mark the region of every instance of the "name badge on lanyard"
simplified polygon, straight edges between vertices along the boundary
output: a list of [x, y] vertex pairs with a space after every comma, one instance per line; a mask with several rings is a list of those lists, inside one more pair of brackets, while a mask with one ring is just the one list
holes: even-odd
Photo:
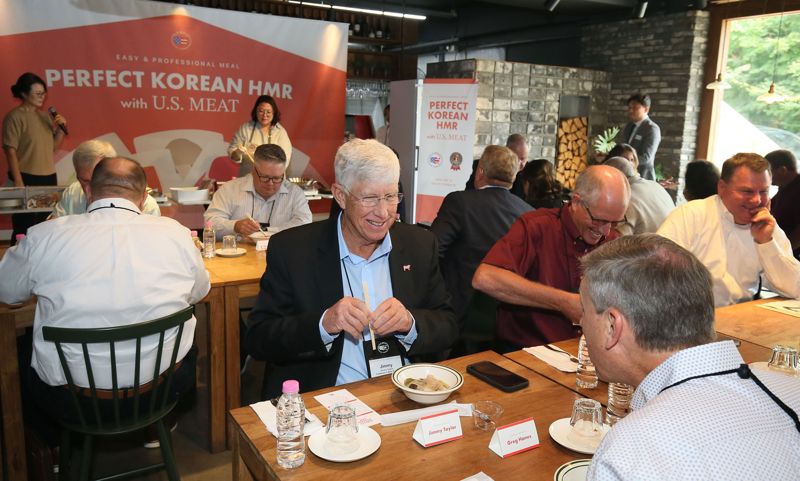
[[390, 374], [396, 369], [403, 366], [403, 361], [404, 357], [403, 350], [396, 338], [390, 336], [376, 339], [376, 349], [372, 350], [372, 344], [370, 340], [363, 341], [363, 350], [367, 365], [369, 377], [372, 378]]

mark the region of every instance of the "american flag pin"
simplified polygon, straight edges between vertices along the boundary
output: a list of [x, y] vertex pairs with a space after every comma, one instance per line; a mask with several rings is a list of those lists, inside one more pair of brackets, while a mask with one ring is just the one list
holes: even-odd
[[403, 271], [406, 272], [410, 272], [411, 270], [411, 265], [403, 265]]

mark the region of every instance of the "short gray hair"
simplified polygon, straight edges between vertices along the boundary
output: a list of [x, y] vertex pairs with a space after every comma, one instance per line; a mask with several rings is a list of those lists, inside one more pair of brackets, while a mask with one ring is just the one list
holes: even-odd
[[278, 144], [263, 144], [258, 146], [254, 152], [254, 161], [263, 161], [281, 164], [285, 164], [287, 160], [285, 152]]
[[709, 271], [692, 253], [670, 240], [655, 234], [642, 234], [625, 236], [601, 246], [581, 259], [585, 289], [598, 314], [611, 307], [618, 309], [629, 320], [637, 346], [649, 351], [672, 351], [707, 343], [715, 340], [714, 323], [715, 314], [711, 275]]
[[100, 159], [107, 157], [114, 157], [118, 154], [110, 143], [99, 139], [94, 139], [81, 142], [73, 152], [72, 158], [75, 171], [93, 168]]
[[609, 176], [616, 177], [624, 184], [626, 200], [626, 204], [630, 197], [630, 186], [623, 173], [616, 169], [605, 165], [596, 165], [588, 167], [577, 176], [574, 193], [579, 195], [581, 199], [592, 205], [597, 200], [605, 186], [605, 181], [609, 180]]
[[519, 167], [519, 161], [517, 155], [508, 147], [496, 145], [490, 145], [485, 148], [479, 160], [479, 166], [484, 172], [488, 181], [498, 181], [513, 184]]
[[349, 190], [358, 182], [366, 182], [386, 184], [397, 184], [399, 180], [400, 169], [398, 157], [390, 148], [373, 139], [366, 140], [358, 139], [353, 139], [340, 146], [336, 153], [334, 164], [336, 182]]
[[607, 165], [615, 168], [619, 170], [629, 179], [635, 176], [636, 172], [631, 161], [626, 158], [617, 156], [607, 159], [602, 165]]

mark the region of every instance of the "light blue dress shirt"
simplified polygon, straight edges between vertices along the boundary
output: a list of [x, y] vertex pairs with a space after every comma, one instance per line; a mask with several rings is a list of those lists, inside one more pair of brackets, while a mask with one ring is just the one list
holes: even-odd
[[[344, 295], [364, 300], [363, 283], [369, 285], [369, 309], [373, 311], [385, 300], [393, 297], [389, 263], [389, 254], [392, 248], [391, 238], [389, 233], [367, 260], [350, 252], [343, 238], [341, 225], [342, 219], [341, 213], [337, 225], [342, 282]], [[345, 334], [343, 353], [335, 385], [340, 385], [369, 378], [362, 341]], [[417, 335], [416, 324], [412, 321], [412, 327], [406, 335], [395, 335], [407, 351], [416, 339]], [[329, 335], [322, 326], [323, 313], [319, 323], [319, 331], [322, 340], [330, 350], [332, 342], [341, 334]], [[370, 340], [369, 328], [367, 326], [362, 333], [364, 340]]]

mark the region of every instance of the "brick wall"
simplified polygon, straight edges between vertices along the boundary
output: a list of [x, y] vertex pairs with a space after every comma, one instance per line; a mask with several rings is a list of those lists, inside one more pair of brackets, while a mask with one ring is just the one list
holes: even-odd
[[625, 100], [632, 94], [638, 92], [649, 93], [652, 98], [651, 117], [661, 128], [662, 140], [655, 159], [656, 166], [661, 165], [664, 175], [678, 178], [688, 162], [694, 159], [701, 97], [703, 87], [703, 74], [708, 36], [709, 14], [703, 11], [688, 12], [584, 27], [581, 52], [581, 63], [583, 67], [603, 70], [609, 73], [610, 89], [608, 112], [609, 125], [623, 125], [627, 122]]
[[474, 157], [478, 158], [488, 144], [504, 145], [507, 138], [511, 133], [521, 133], [527, 135], [530, 145], [530, 159], [546, 158], [554, 162], [556, 153], [556, 135], [559, 112], [560, 95], [590, 96], [591, 100], [590, 135], [598, 133], [607, 123], [609, 88], [608, 75], [604, 72], [595, 70], [476, 59], [427, 64], [427, 74], [428, 78], [473, 78], [478, 81], [477, 110]]

